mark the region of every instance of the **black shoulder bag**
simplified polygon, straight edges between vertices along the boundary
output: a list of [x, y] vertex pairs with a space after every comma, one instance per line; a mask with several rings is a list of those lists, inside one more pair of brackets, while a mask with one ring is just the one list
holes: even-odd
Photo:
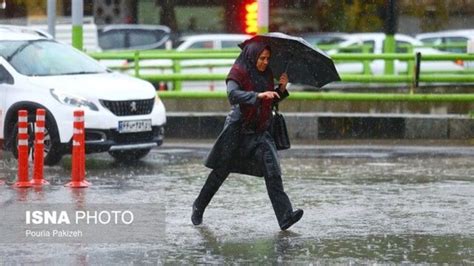
[[276, 145], [277, 150], [282, 150], [289, 149], [290, 147], [290, 142], [288, 134], [285, 120], [282, 114], [280, 113], [279, 112], [278, 108], [278, 104], [274, 104], [272, 109], [272, 121], [270, 131]]

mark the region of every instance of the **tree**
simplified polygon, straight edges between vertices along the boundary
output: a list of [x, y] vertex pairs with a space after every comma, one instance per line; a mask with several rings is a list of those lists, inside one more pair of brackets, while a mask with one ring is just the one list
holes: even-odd
[[9, 2], [8, 2], [5, 10], [0, 11], [0, 17], [11, 18], [22, 17], [26, 17], [27, 13], [27, 11], [24, 5], [24, 3], [18, 4], [13, 4]]
[[13, 0], [7, 1], [6, 10], [6, 16], [11, 18], [16, 17], [21, 17], [45, 15], [46, 11], [46, 6], [47, 0], [30, 1], [26, 0]]
[[346, 5], [346, 10], [348, 18], [347, 25], [348, 32], [369, 32], [382, 31], [383, 27], [383, 19], [381, 18], [380, 9], [383, 8], [385, 0], [371, 0], [367, 1], [361, 0], [354, 0], [352, 5]]
[[171, 31], [176, 32], [178, 31], [177, 21], [175, 12], [174, 8], [175, 4], [173, 0], [156, 0], [156, 5], [160, 6], [161, 7], [160, 16], [160, 24], [168, 26], [171, 30]]
[[315, 12], [315, 16], [318, 22], [320, 29], [320, 31], [324, 32], [335, 31], [346, 31], [347, 18], [344, 11], [344, 0], [336, 0], [332, 1], [316, 1], [314, 7]]
[[446, 25], [449, 20], [448, 3], [444, 0], [432, 0], [427, 3], [426, 1], [414, 1], [407, 4], [407, 14], [420, 18], [420, 24], [421, 30], [426, 32], [429, 31], [436, 31], [442, 29]]
[[383, 26], [383, 21], [380, 10], [383, 8], [384, 0], [334, 0], [330, 1], [315, 1], [313, 8], [321, 31], [325, 32], [329, 31], [352, 32], [360, 32], [381, 31]]

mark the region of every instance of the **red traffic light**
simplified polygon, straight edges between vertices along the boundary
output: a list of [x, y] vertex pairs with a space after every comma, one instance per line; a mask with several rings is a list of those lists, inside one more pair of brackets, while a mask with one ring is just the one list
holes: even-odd
[[257, 21], [258, 13], [258, 6], [257, 1], [251, 1], [253, 2], [246, 3], [245, 6], [245, 33], [250, 34], [256, 34], [258, 30], [258, 25]]

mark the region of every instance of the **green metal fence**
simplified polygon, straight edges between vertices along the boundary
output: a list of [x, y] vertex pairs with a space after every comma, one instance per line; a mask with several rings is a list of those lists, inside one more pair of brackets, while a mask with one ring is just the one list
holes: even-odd
[[[381, 94], [371, 93], [352, 93], [330, 92], [292, 92], [288, 100], [301, 101], [383, 101], [388, 101], [403, 102], [407, 101], [412, 102], [474, 102], [474, 94], [407, 94], [385, 93]], [[226, 92], [220, 91], [216, 92], [202, 91], [160, 91], [159, 96], [164, 99], [223, 99], [227, 98]]]
[[[225, 92], [217, 92], [203, 91], [195, 92], [182, 90], [181, 82], [186, 81], [223, 81], [227, 74], [214, 74], [210, 73], [194, 74], [182, 73], [183, 68], [194, 68], [201, 67], [210, 68], [222, 66], [231, 66], [232, 62], [238, 55], [238, 50], [232, 49], [224, 51], [199, 51], [187, 52], [165, 51], [149, 51], [93, 53], [93, 57], [99, 60], [113, 60], [121, 62], [129, 62], [124, 66], [119, 66], [117, 69], [154, 83], [158, 82], [169, 81], [173, 83], [173, 91], [158, 92], [161, 98], [184, 98], [188, 99], [205, 98], [226, 98]], [[396, 83], [407, 84], [412, 84], [414, 80], [414, 70], [415, 55], [410, 48], [409, 53], [373, 54], [367, 52], [370, 47], [362, 46], [364, 53], [345, 53], [335, 54], [330, 57], [336, 62], [358, 62], [362, 64], [363, 68], [362, 72], [358, 73], [340, 74], [342, 82], [357, 83], [367, 83], [390, 84]], [[288, 100], [337, 101], [404, 101], [427, 102], [474, 102], [474, 94], [414, 94], [412, 89], [407, 94], [384, 93], [346, 93], [324, 92], [293, 92]], [[460, 71], [450, 72], [446, 71], [433, 73], [421, 72], [418, 82], [431, 83], [474, 83], [473, 70], [466, 69]], [[398, 60], [407, 62], [407, 71], [396, 74], [385, 75], [387, 74], [375, 75], [371, 73], [370, 64], [375, 60]], [[469, 61], [474, 61], [474, 54], [426, 54], [421, 57], [421, 61], [454, 61], [458, 60]], [[226, 60], [230, 62], [196, 62], [190, 65], [183, 66], [184, 60], [204, 60], [216, 59]], [[160, 63], [146, 65], [154, 60], [166, 60], [166, 64]], [[156, 69], [158, 74], [146, 74], [142, 72]]]
[[[228, 62], [207, 63], [199, 62], [191, 66], [185, 68], [230, 66], [232, 62], [238, 55], [235, 51], [221, 52], [193, 52], [147, 51], [145, 52], [136, 52], [94, 53], [90, 55], [99, 60], [116, 60], [131, 61], [126, 67], [122, 66], [117, 68], [123, 71], [133, 69], [133, 75], [140, 78], [153, 82], [162, 81], [173, 81], [173, 89], [178, 91], [181, 90], [180, 82], [185, 81], [212, 81], [225, 79], [226, 74], [211, 74], [207, 73], [199, 74], [182, 74], [183, 67], [182, 62], [188, 60], [233, 59]], [[361, 62], [363, 66], [363, 73], [340, 74], [342, 82], [379, 83], [409, 83], [413, 82], [414, 72], [415, 53], [403, 54], [396, 53], [386, 54], [354, 53], [346, 54], [341, 53], [330, 56], [337, 62]], [[467, 83], [474, 82], [473, 70], [466, 69], [453, 72], [448, 71], [431, 73], [422, 71], [419, 82], [444, 82]], [[370, 70], [370, 62], [376, 60], [398, 60], [407, 62], [407, 71], [401, 73], [388, 75], [373, 75]], [[421, 61], [454, 61], [458, 60], [467, 61], [474, 61], [474, 54], [433, 54], [429, 55], [422, 55]], [[170, 64], [164, 65], [161, 64], [142, 66], [144, 60], [169, 60]], [[154, 69], [163, 71], [168, 70], [173, 73], [142, 74], [145, 69], [149, 70]]]

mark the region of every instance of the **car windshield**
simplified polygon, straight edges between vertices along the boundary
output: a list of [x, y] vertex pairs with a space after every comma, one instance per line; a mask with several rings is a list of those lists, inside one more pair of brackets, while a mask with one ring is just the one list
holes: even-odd
[[66, 45], [52, 41], [44, 40], [36, 40], [32, 41], [4, 41], [0, 42], [0, 56], [4, 57], [19, 73], [29, 76], [46, 76], [61, 75], [82, 74], [101, 73], [106, 72], [106, 68], [91, 58], [72, 48]]

